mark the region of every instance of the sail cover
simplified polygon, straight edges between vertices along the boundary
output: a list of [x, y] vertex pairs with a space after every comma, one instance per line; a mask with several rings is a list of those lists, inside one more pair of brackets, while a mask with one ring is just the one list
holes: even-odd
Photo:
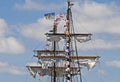
[[[31, 69], [29, 71], [32, 77], [33, 75], [34, 79], [37, 73], [38, 74], [41, 76], [47, 76], [45, 75], [50, 76], [54, 76], [54, 74], [53, 67], [44, 68], [43, 70], [42, 66], [27, 66], [28, 69]], [[65, 71], [66, 67], [61, 67], [63, 66], [59, 67], [56, 67], [55, 72], [56, 70], [56, 77], [63, 77], [65, 75]], [[73, 74], [73, 76], [77, 74], [77, 67], [71, 67], [71, 72], [72, 70], [71, 74]]]
[[[88, 33], [90, 34], [69, 34], [70, 37], [75, 37], [75, 39], [79, 42], [85, 42], [90, 40], [92, 35], [93, 34]], [[46, 33], [46, 36], [49, 37], [48, 41], [57, 41], [57, 42], [61, 40], [61, 38], [66, 39], [66, 34], [60, 33], [53, 34], [51, 33]]]
[[[98, 62], [99, 56], [78, 56], [78, 58], [75, 56], [71, 56], [72, 59], [70, 60], [74, 62], [71, 63], [71, 73], [73, 76], [78, 74], [79, 72], [78, 71], [79, 67], [77, 67], [77, 64], [79, 64], [81, 69], [81, 67], [86, 67], [89, 71], [95, 67]], [[43, 61], [42, 60], [41, 64], [40, 64], [37, 66], [33, 66], [31, 65], [27, 66], [28, 69], [31, 75], [35, 78], [36, 74], [39, 74], [41, 76], [45, 76], [46, 75], [50, 76], [54, 76], [53, 68], [54, 70], [53, 65], [53, 64], [55, 61], [50, 61], [52, 60], [48, 61], [50, 60], [46, 61], [47, 60]], [[56, 62], [56, 66], [58, 67], [55, 67], [56, 72], [57, 74], [56, 73], [57, 76], [55, 77], [61, 77], [65, 75], [66, 68], [65, 65], [65, 61], [60, 63], [58, 63]]]

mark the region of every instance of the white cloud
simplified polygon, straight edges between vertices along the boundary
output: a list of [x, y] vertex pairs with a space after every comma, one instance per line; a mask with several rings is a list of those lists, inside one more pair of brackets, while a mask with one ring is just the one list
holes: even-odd
[[29, 64], [28, 62], [26, 66], [42, 66], [38, 63], [34, 62], [29, 62]]
[[7, 24], [5, 20], [1, 19], [0, 20], [0, 37], [3, 36], [4, 36], [5, 32], [7, 29]]
[[25, 73], [23, 68], [14, 66], [9, 64], [10, 63], [4, 62], [0, 62], [0, 73], [6, 73], [14, 75], [24, 75]]
[[42, 19], [38, 19], [38, 21], [36, 23], [25, 25], [20, 26], [23, 27], [22, 30], [21, 30], [23, 35], [37, 40], [41, 40], [40, 41], [44, 39], [45, 38], [44, 34], [50, 30], [51, 28], [52, 30], [52, 27], [53, 21], [47, 20], [44, 18], [40, 18]]
[[80, 4], [76, 3], [74, 7], [73, 5], [73, 11], [74, 11], [73, 13], [75, 26], [78, 32], [79, 31], [83, 31], [84, 29], [84, 32], [86, 28], [87, 30], [87, 32], [102, 33], [118, 34], [120, 34], [120, 22], [119, 24], [120, 18], [120, 12], [118, 8], [119, 8], [118, 6], [116, 10], [116, 6], [112, 4], [106, 4], [94, 2], [87, 2], [83, 4]]
[[23, 53], [25, 50], [24, 46], [15, 38], [11, 36], [7, 37], [6, 36], [8, 32], [7, 29], [8, 31], [8, 25], [5, 20], [0, 18], [0, 52], [3, 53], [13, 53], [11, 54], [15, 53], [13, 54]]
[[[107, 4], [103, 4], [104, 3], [88, 2], [87, 0], [83, 5], [80, 4], [80, 5], [77, 3], [77, 5], [79, 5], [78, 8], [75, 9], [79, 10], [81, 13], [83, 13], [83, 14], [91, 17], [99, 17], [100, 18], [105, 16], [109, 16], [113, 14], [113, 13]], [[80, 5], [81, 5], [81, 6]], [[76, 6], [75, 7], [76, 7]]]
[[97, 73], [98, 75], [103, 76], [107, 75], [107, 72], [104, 70], [98, 70]]
[[107, 66], [116, 67], [120, 68], [120, 60], [113, 60], [115, 61], [110, 61], [106, 62], [106, 64]]
[[13, 37], [9, 37], [7, 38], [0, 38], [0, 52], [5, 53], [15, 53], [13, 54], [23, 53], [25, 50], [24, 46], [18, 41]]
[[[57, 4], [48, 3], [50, 4], [43, 3], [42, 1], [37, 2], [39, 1], [31, 0], [25, 0], [25, 3], [23, 4], [16, 4], [15, 7], [17, 9], [30, 10], [55, 10], [58, 9], [56, 10], [61, 9], [65, 6], [64, 5], [60, 4], [59, 5]], [[47, 5], [47, 6], [46, 7], [46, 5]]]
[[120, 48], [120, 41], [106, 41], [101, 39], [97, 39], [89, 42], [79, 44], [81, 43], [78, 43], [78, 48], [82, 50], [88, 50], [101, 49], [113, 49]]

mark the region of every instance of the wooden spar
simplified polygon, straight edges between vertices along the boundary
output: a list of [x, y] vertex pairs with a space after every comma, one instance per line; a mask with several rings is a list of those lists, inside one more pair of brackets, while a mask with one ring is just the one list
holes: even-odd
[[[65, 60], [67, 58], [64, 56], [45, 56], [44, 56], [39, 55], [34, 57], [37, 57], [39, 59], [52, 59], [50, 58], [55, 59], [61, 59]], [[100, 58], [100, 56], [71, 56], [71, 59], [95, 59]]]
[[[73, 34], [71, 33], [68, 35], [72, 37], [79, 36], [91, 36], [93, 34], [89, 33], [77, 33]], [[66, 37], [66, 34], [62, 33], [58, 33], [54, 34], [50, 33], [46, 33], [46, 34], [48, 37], [51, 36], [57, 36]]]
[[[42, 66], [27, 66], [25, 67], [37, 68], [42, 68]], [[60, 69], [65, 69], [67, 67], [61, 67], [63, 66], [59, 67], [61, 66], [55, 68]], [[73, 69], [77, 69], [77, 67], [72, 67]], [[51, 68], [52, 69], [54, 67], [48, 67], [48, 69]]]
[[[44, 52], [42, 53], [47, 52], [50, 53], [55, 51], [53, 50], [34, 50], [34, 52], [42, 52], [40, 53]], [[57, 50], [55, 52], [65, 52], [62, 50]]]

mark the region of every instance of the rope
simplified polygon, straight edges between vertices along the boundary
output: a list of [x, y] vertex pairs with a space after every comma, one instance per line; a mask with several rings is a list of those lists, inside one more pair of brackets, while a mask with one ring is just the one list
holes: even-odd
[[[82, 82], [82, 75], [79, 62], [78, 59], [78, 55], [77, 44], [75, 39], [74, 37], [75, 49], [76, 54], [77, 58], [77, 61], [79, 69], [80, 74], [79, 72], [80, 78], [80, 82]], [[75, 33], [74, 28], [72, 16], [72, 12], [70, 10], [70, 16], [71, 14], [70, 18], [71, 16], [71, 22], [73, 29], [70, 29], [74, 31], [72, 32]]]

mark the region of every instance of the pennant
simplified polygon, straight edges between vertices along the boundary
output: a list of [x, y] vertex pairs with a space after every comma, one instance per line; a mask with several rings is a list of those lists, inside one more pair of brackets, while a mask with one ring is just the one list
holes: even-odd
[[61, 13], [59, 16], [61, 18], [65, 17], [63, 16], [65, 15]]
[[65, 45], [64, 43], [65, 47], [69, 47], [69, 43], [65, 43]]
[[56, 23], [52, 26], [55, 28], [57, 28], [58, 23]]
[[56, 22], [61, 21], [61, 18], [59, 17], [57, 18], [56, 18], [55, 22], [56, 20]]
[[69, 32], [68, 31], [64, 31], [64, 34], [69, 35]]
[[48, 13], [44, 15], [46, 19], [55, 19], [55, 13]]
[[71, 63], [69, 61], [65, 61], [65, 65], [69, 66], [68, 65]]
[[70, 72], [70, 68], [66, 68], [65, 70], [66, 72]]
[[69, 22], [69, 20], [65, 20], [66, 24], [70, 23]]
[[53, 32], [53, 30], [48, 31], [51, 32]]
[[69, 50], [67, 49], [65, 49], [65, 52], [69, 52]]
[[64, 25], [64, 27], [68, 27], [68, 25]]
[[50, 46], [50, 44], [46, 44], [46, 46]]
[[40, 61], [37, 62], [42, 65], [42, 62]]
[[72, 82], [69, 80], [67, 80], [67, 82]]
[[65, 56], [67, 60], [68, 59], [71, 58], [67, 55]]
[[67, 79], [70, 80], [70, 74], [67, 74]]
[[45, 74], [41, 72], [39, 74], [40, 76], [44, 76]]

